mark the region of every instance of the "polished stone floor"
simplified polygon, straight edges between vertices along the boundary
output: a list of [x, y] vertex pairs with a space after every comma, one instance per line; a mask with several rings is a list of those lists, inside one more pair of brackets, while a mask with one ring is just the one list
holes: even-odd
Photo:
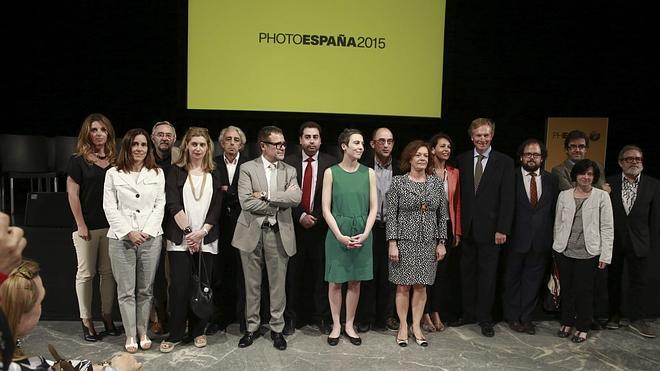
[[[202, 369], [223, 370], [357, 370], [370, 369], [402, 370], [423, 369], [460, 370], [484, 369], [495, 370], [537, 369], [550, 370], [660, 370], [660, 339], [645, 339], [633, 333], [628, 329], [592, 331], [587, 342], [578, 345], [555, 336], [558, 325], [555, 321], [538, 322], [538, 332], [534, 336], [512, 332], [503, 322], [495, 326], [496, 336], [492, 338], [483, 338], [477, 325], [449, 328], [445, 332], [428, 334], [429, 346], [424, 349], [413, 342], [405, 349], [395, 345], [395, 332], [382, 332], [372, 331], [361, 335], [363, 339], [363, 346], [354, 346], [343, 338], [337, 347], [327, 346], [325, 337], [312, 327], [303, 327], [287, 338], [289, 347], [285, 352], [274, 349], [269, 335], [257, 339], [252, 346], [244, 349], [238, 349], [239, 330], [237, 325], [230, 326], [227, 332], [209, 336], [209, 346], [200, 350], [191, 345], [180, 345], [170, 354], [158, 353], [156, 337], [153, 350], [137, 352], [136, 356], [144, 365], [144, 370], [198, 370]], [[47, 344], [54, 344], [62, 356], [70, 359], [83, 357], [95, 360], [104, 359], [123, 349], [124, 337], [108, 337], [98, 343], [85, 343], [80, 336], [80, 324], [76, 322], [41, 322], [39, 326], [25, 341], [24, 348], [31, 354], [47, 354]], [[654, 320], [655, 329], [660, 331], [660, 320]], [[103, 326], [99, 323], [97, 329]]]

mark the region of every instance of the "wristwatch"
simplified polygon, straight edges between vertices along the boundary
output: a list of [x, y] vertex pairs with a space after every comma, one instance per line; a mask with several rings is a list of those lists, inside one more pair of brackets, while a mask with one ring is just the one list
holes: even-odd
[[267, 192], [263, 191], [260, 194], [260, 199], [264, 201], [267, 201]]
[[187, 227], [183, 229], [183, 234], [186, 235], [192, 233], [192, 230], [190, 226], [187, 226]]
[[439, 239], [439, 243], [443, 245], [446, 245], [446, 239]]

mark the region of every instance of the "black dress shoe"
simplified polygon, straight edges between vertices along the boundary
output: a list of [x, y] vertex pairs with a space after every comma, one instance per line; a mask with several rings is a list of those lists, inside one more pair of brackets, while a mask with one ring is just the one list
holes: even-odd
[[335, 338], [328, 336], [327, 338], [327, 342], [330, 346], [334, 346], [338, 345], [339, 341], [339, 336]]
[[283, 333], [279, 332], [272, 332], [271, 330], [271, 338], [273, 341], [273, 345], [276, 349], [281, 350], [285, 350], [287, 347], [287, 343], [283, 335]]
[[361, 345], [362, 341], [360, 337], [352, 337], [346, 333], [345, 334], [347, 338], [348, 338], [351, 343], [352, 344], [357, 346]]
[[249, 346], [253, 344], [254, 340], [260, 336], [259, 332], [258, 331], [254, 332], [251, 332], [247, 331], [244, 335], [239, 341], [238, 346], [240, 348], [244, 348]]
[[536, 329], [535, 325], [531, 322], [524, 322], [522, 324], [524, 332], [530, 335], [535, 335], [536, 331]]
[[525, 331], [525, 329], [523, 325], [518, 321], [511, 321], [510, 323], [509, 321], [509, 326], [513, 331], [521, 333]]
[[224, 331], [224, 327], [223, 329], [220, 324], [216, 323], [210, 323], [207, 328], [205, 332], [205, 334], [210, 336], [215, 334], [220, 331]]
[[371, 323], [369, 322], [361, 322], [357, 324], [357, 331], [361, 333], [364, 333], [370, 331], [371, 327]]
[[111, 336], [117, 336], [121, 335], [122, 331], [118, 328], [117, 328], [112, 320], [108, 321], [107, 322], [104, 318], [103, 320], [105, 331], [102, 333]]
[[493, 328], [492, 325], [488, 324], [485, 324], [481, 325], [481, 332], [483, 336], [488, 337], [493, 337], [495, 333]]
[[286, 321], [285, 326], [283, 330], [283, 334], [287, 336], [294, 334], [296, 329], [295, 322], [294, 320], [288, 320], [290, 321]]
[[599, 320], [593, 319], [591, 325], [591, 330], [598, 331], [598, 330], [602, 330], [603, 328], [602, 324], [598, 321]]
[[331, 327], [329, 323], [328, 322], [324, 320], [321, 320], [317, 322], [317, 325], [318, 329], [322, 334], [327, 335], [329, 335], [331, 331]]
[[476, 321], [472, 320], [461, 318], [456, 319], [456, 320], [448, 322], [447, 325], [450, 327], [458, 327], [469, 324], [474, 324], [475, 322]]
[[98, 336], [94, 329], [90, 330], [89, 328], [85, 326], [84, 322], [82, 322], [83, 335], [83, 339], [86, 341], [90, 342], [94, 342], [98, 341]]

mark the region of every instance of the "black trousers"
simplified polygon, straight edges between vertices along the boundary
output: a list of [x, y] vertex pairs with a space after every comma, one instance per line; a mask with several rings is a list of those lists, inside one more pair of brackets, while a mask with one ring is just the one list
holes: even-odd
[[504, 316], [507, 321], [513, 321], [530, 322], [537, 303], [550, 254], [546, 252], [540, 253], [531, 250], [523, 254], [512, 250], [507, 251], [503, 299]]
[[324, 281], [325, 267], [325, 237], [328, 229], [324, 226], [315, 226], [307, 230], [297, 225], [295, 230], [297, 251], [295, 255], [289, 258], [287, 269], [286, 286], [287, 303], [284, 315], [286, 321], [293, 321], [299, 327], [311, 322], [316, 322], [329, 319], [330, 315], [328, 296], [328, 284]]
[[634, 252], [631, 246], [615, 246], [611, 263], [608, 268], [609, 310], [611, 315], [622, 315], [622, 285], [624, 270], [624, 263], [627, 264], [627, 268], [629, 288], [626, 291], [627, 316], [630, 321], [635, 321], [640, 319], [644, 319], [647, 314], [646, 305], [646, 301], [648, 286], [648, 259], [645, 257], [637, 257]]
[[[175, 342], [183, 340], [186, 330], [186, 321], [188, 325], [188, 335], [193, 338], [203, 334], [208, 322], [208, 318], [200, 318], [195, 315], [190, 308], [190, 301], [193, 269], [196, 273], [199, 270], [197, 254], [191, 255], [187, 252], [175, 251], [169, 251], [168, 256], [170, 264], [171, 281], [170, 290], [170, 333], [167, 341]], [[212, 262], [213, 254], [209, 253], [203, 253], [204, 263], [209, 271], [209, 278], [211, 282], [213, 281]], [[200, 279], [204, 279], [203, 274]]]
[[163, 240], [161, 254], [155, 276], [153, 287], [153, 305], [159, 322], [166, 324], [168, 323], [168, 309], [167, 305], [168, 299], [168, 279], [166, 276], [165, 268], [166, 262], [166, 240], [164, 237]]
[[384, 325], [387, 319], [393, 316], [395, 303], [395, 285], [389, 281], [388, 245], [385, 236], [385, 224], [381, 222], [376, 221], [372, 230], [373, 242], [372, 248], [373, 256], [373, 280], [363, 282], [361, 286], [361, 291], [360, 298], [357, 310], [357, 318], [359, 322], [375, 323], [379, 325]]
[[577, 259], [566, 257], [565, 255], [555, 252], [554, 255], [559, 270], [560, 282], [561, 318], [561, 324], [573, 327], [574, 325], [579, 332], [589, 332], [593, 318], [593, 301], [594, 283], [598, 262], [598, 257], [594, 257], [589, 259]]
[[461, 274], [463, 310], [463, 316], [465, 321], [471, 322], [476, 321], [480, 324], [492, 323], [492, 312], [494, 303], [497, 284], [497, 274], [500, 251], [500, 247], [494, 244], [494, 234], [493, 237], [493, 243], [481, 244], [476, 242], [472, 235], [463, 240], [461, 263]]
[[460, 266], [461, 250], [461, 246], [453, 247], [453, 237], [451, 233], [452, 229], [451, 222], [448, 221], [448, 236], [446, 248], [447, 253], [444, 259], [438, 262], [434, 284], [427, 286], [427, 299], [424, 313], [438, 312], [444, 321], [449, 321], [459, 318], [461, 311], [461, 303]]

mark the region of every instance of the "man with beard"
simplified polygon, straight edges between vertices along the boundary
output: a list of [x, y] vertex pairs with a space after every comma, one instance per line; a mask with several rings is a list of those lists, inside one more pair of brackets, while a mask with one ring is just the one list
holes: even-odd
[[151, 139], [155, 147], [157, 156], [156, 161], [159, 166], [163, 169], [166, 175], [171, 165], [177, 161], [180, 155], [180, 149], [175, 146], [176, 136], [176, 132], [174, 126], [167, 121], [160, 121], [155, 124], [152, 129]]
[[[152, 322], [150, 330], [155, 334], [161, 334], [167, 332], [168, 311], [167, 310], [167, 292], [169, 284], [169, 264], [166, 258], [166, 242], [164, 238], [161, 254], [154, 281], [153, 290], [153, 301], [151, 319]], [[166, 177], [173, 163], [179, 158], [180, 150], [174, 144], [176, 140], [176, 132], [174, 127], [169, 121], [159, 121], [152, 127], [151, 139], [156, 150], [156, 161], [158, 166], [162, 168]], [[163, 228], [165, 228], [167, 218], [164, 218], [163, 224]]]
[[547, 156], [547, 150], [543, 143], [535, 139], [528, 139], [520, 145], [517, 152], [521, 167], [515, 171], [515, 210], [511, 238], [507, 254], [503, 301], [504, 315], [512, 330], [533, 335], [536, 331], [531, 319], [538, 300], [538, 295], [543, 279], [548, 260], [551, 255], [552, 249], [555, 208], [559, 191], [558, 186], [558, 177], [540, 168]]
[[322, 143], [321, 128], [317, 122], [307, 121], [302, 124], [299, 130], [299, 143], [302, 149], [287, 156], [284, 161], [295, 168], [302, 191], [301, 204], [292, 209], [295, 227], [297, 253], [289, 259], [286, 282], [287, 303], [284, 314], [286, 324], [284, 330], [285, 335], [293, 334], [296, 328], [305, 325], [304, 313], [311, 313], [312, 319], [323, 334], [330, 334], [330, 311], [328, 299], [328, 284], [324, 281], [325, 267], [325, 238], [327, 231], [327, 226], [322, 216], [321, 199], [324, 171], [338, 161], [334, 157], [319, 151]]
[[624, 260], [627, 264], [630, 284], [627, 296], [629, 326], [631, 330], [647, 338], [656, 338], [656, 332], [649, 323], [645, 321], [647, 298], [658, 294], [648, 293], [648, 270], [652, 244], [658, 239], [658, 230], [660, 223], [660, 183], [657, 179], [641, 174], [643, 169], [643, 154], [641, 148], [633, 145], [627, 145], [619, 152], [618, 163], [623, 173], [612, 176], [607, 179], [612, 188], [610, 195], [614, 214], [614, 240], [613, 255], [608, 274], [609, 302], [610, 317], [606, 327], [610, 329], [619, 329], [621, 314], [621, 294]]

